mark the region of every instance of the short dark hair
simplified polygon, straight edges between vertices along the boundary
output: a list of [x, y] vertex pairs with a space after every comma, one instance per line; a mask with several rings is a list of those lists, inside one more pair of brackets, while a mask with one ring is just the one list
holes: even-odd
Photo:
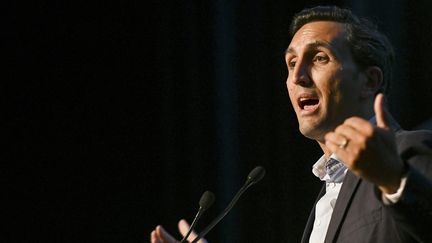
[[387, 37], [377, 29], [376, 25], [369, 20], [364, 18], [359, 18], [353, 14], [350, 10], [340, 8], [336, 6], [316, 6], [318, 7], [308, 8], [301, 11], [294, 16], [290, 28], [290, 32], [292, 36], [303, 26], [308, 23], [316, 21], [332, 21], [346, 24], [348, 33], [346, 38], [355, 62], [362, 68], [366, 68], [370, 66], [377, 66], [383, 71], [383, 81], [378, 91], [379, 92], [388, 92], [392, 76], [393, 65], [395, 58], [393, 48]]

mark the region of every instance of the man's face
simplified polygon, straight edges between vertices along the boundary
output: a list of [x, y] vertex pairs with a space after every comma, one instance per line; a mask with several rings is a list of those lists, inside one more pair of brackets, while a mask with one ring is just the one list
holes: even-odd
[[347, 30], [345, 24], [329, 21], [318, 21], [306, 24], [296, 32], [286, 52], [285, 58], [288, 68], [287, 87], [290, 99], [296, 113], [301, 133], [306, 137], [323, 142], [325, 133], [333, 130], [347, 118], [356, 115], [362, 114], [361, 95], [362, 88], [367, 79], [365, 75], [354, 62], [346, 40]]

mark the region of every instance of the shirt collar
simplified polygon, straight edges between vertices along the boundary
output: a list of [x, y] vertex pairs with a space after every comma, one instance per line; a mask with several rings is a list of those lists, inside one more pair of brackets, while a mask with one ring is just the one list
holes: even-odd
[[[325, 167], [328, 160], [326, 160], [325, 155], [322, 155], [318, 160], [312, 167], [312, 173], [321, 180], [324, 181], [328, 181], [330, 180], [330, 176], [327, 174], [326, 169]], [[332, 158], [342, 163], [343, 163], [337, 156], [336, 154], [331, 154], [330, 158]]]
[[322, 180], [323, 180], [326, 174], [325, 168], [326, 158], [325, 160], [325, 155], [322, 155], [318, 160], [312, 167], [312, 173], [317, 177]]
[[[312, 170], [313, 174], [319, 178], [321, 180], [326, 182], [327, 183], [339, 183], [343, 182], [346, 173], [348, 169], [346, 167], [343, 162], [338, 158], [336, 154], [332, 154], [328, 160], [327, 161], [324, 155], [313, 165]], [[328, 167], [327, 169], [325, 168]]]

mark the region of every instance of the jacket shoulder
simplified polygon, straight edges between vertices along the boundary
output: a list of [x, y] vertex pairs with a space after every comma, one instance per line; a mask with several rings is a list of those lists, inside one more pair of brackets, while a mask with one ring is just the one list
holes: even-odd
[[416, 130], [412, 131], [402, 130], [396, 133], [396, 142], [398, 146], [398, 148], [403, 148], [408, 147], [414, 145], [412, 144], [418, 145], [422, 144], [423, 145], [432, 148], [432, 131], [430, 130]]

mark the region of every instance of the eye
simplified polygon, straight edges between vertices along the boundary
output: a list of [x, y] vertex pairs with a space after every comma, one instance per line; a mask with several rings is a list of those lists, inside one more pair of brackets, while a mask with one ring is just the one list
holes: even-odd
[[329, 57], [327, 55], [323, 54], [317, 54], [313, 59], [314, 62], [323, 63], [327, 63], [329, 61]]
[[288, 69], [293, 69], [295, 67], [296, 63], [296, 58], [291, 58], [293, 59], [288, 60]]

